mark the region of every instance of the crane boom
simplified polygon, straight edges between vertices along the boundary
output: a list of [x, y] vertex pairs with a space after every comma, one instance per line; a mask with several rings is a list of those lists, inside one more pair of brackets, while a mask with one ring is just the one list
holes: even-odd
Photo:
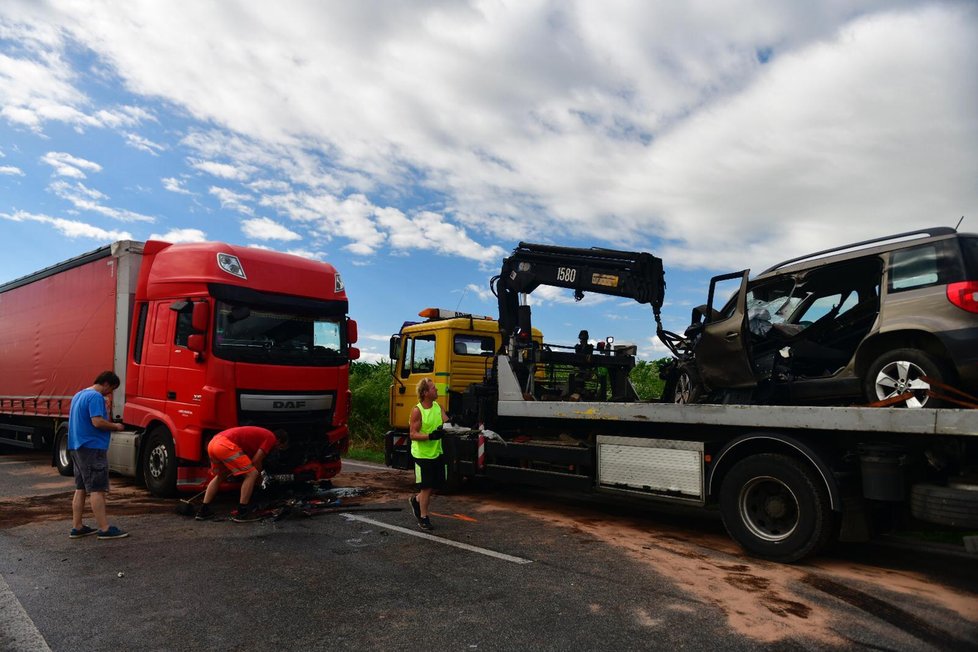
[[494, 279], [499, 311], [499, 324], [505, 338], [518, 332], [529, 332], [529, 311], [525, 305], [521, 311], [519, 295], [531, 293], [542, 285], [573, 289], [578, 300], [587, 292], [631, 298], [640, 303], [650, 304], [657, 324], [657, 333], [662, 331], [659, 315], [664, 296], [665, 283], [662, 259], [645, 252], [629, 252], [600, 248], [578, 248], [520, 242], [511, 255], [503, 260], [500, 275]]

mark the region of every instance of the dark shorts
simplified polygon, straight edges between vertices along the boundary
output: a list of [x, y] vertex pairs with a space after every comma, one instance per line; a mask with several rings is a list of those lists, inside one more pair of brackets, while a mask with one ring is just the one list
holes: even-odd
[[416, 481], [421, 489], [440, 489], [445, 487], [447, 476], [447, 468], [443, 456], [435, 459], [426, 459], [414, 458], [416, 475]]
[[82, 448], [69, 451], [73, 462], [75, 485], [76, 490], [83, 490], [89, 493], [96, 492], [107, 492], [109, 488], [109, 477], [106, 450], [86, 448]]

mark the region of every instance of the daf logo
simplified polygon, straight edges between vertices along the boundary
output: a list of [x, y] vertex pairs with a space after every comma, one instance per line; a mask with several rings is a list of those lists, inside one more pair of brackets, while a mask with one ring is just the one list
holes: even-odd
[[330, 394], [294, 394], [280, 395], [242, 394], [240, 398], [240, 406], [243, 411], [302, 411], [306, 412], [326, 410], [331, 410], [333, 406], [334, 396]]
[[278, 400], [273, 402], [273, 409], [304, 409], [306, 406], [306, 401], [282, 401]]

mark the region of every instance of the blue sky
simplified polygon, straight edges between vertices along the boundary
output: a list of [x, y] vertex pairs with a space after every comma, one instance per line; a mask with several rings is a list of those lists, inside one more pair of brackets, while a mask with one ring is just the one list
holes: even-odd
[[[962, 230], [978, 231], [978, 6], [973, 2], [555, 2], [154, 2], [92, 3], [7, 0], [0, 5], [0, 283], [119, 239], [214, 240], [272, 248], [331, 262], [344, 275], [366, 360], [384, 356], [388, 336], [426, 305], [495, 315], [487, 280], [519, 240], [649, 251], [664, 259], [667, 277], [665, 327], [682, 331], [692, 306], [704, 301], [709, 277], [860, 239], [965, 220]], [[572, 344], [579, 330], [637, 344], [644, 359], [663, 357], [648, 307], [594, 295], [577, 305], [565, 291], [535, 293], [534, 321], [550, 342]]]

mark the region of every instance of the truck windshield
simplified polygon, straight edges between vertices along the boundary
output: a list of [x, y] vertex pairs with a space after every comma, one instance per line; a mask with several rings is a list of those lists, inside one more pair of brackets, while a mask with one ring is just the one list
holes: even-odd
[[280, 365], [327, 366], [343, 364], [347, 361], [346, 343], [342, 334], [345, 328], [345, 316], [313, 316], [244, 306], [218, 301], [215, 323], [214, 354], [220, 358], [233, 361]]

